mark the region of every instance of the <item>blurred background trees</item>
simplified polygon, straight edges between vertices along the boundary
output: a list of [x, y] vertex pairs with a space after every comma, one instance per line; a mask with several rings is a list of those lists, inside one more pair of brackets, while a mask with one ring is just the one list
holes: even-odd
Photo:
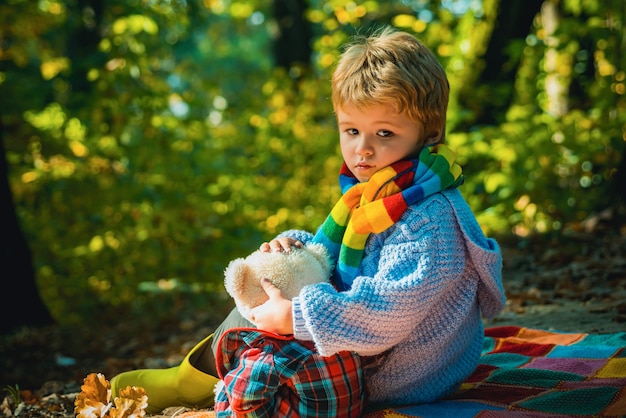
[[488, 235], [563, 234], [596, 213], [622, 209], [626, 195], [625, 6], [623, 0], [450, 0], [446, 1], [248, 0], [6, 0], [0, 6], [0, 126], [9, 187], [3, 191], [3, 293], [16, 301], [18, 308], [3, 304], [2, 330], [57, 321], [68, 324], [121, 315], [166, 315], [174, 310], [206, 307], [225, 312], [230, 305], [222, 289], [222, 272], [229, 260], [247, 254], [280, 231], [290, 228], [316, 229], [339, 196], [337, 173], [341, 163], [328, 82], [342, 44], [352, 36], [386, 23], [415, 34], [439, 56], [448, 73], [452, 89], [447, 138], [458, 153], [468, 180], [461, 189]]

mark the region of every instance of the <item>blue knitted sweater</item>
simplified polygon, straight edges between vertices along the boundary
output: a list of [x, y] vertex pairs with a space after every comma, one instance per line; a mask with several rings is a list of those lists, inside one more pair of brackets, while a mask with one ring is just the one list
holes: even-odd
[[[402, 405], [430, 402], [452, 393], [477, 365], [484, 338], [481, 316], [493, 317], [503, 308], [505, 300], [501, 277], [502, 261], [499, 247], [495, 240], [485, 237], [469, 207], [457, 189], [449, 189], [430, 196], [408, 208], [400, 220], [384, 232], [369, 236], [357, 277], [349, 290], [340, 293], [330, 284], [307, 285], [293, 301], [294, 334], [297, 339], [313, 341], [321, 355], [330, 355], [346, 349], [364, 356], [375, 356], [376, 362], [365, 371], [369, 402]], [[314, 238], [312, 233], [291, 229], [281, 234], [307, 242]]]

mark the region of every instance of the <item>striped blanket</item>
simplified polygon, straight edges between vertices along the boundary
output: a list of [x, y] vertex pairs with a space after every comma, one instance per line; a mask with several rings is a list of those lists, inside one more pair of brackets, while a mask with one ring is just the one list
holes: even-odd
[[453, 396], [432, 404], [386, 409], [368, 413], [365, 418], [379, 418], [414, 417], [431, 418], [452, 417], [456, 418], [475, 417], [570, 417], [574, 416], [597, 417], [626, 417], [626, 332], [609, 334], [559, 333], [513, 326], [486, 328], [486, 338], [480, 364], [474, 372]]

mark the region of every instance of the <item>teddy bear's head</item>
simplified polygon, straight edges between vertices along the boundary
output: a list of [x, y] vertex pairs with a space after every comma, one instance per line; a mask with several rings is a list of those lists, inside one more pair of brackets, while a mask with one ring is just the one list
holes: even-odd
[[224, 281], [226, 290], [234, 300], [239, 311], [244, 318], [250, 320], [250, 310], [264, 303], [268, 298], [261, 285], [261, 279], [265, 277], [281, 290], [284, 297], [291, 299], [296, 296], [305, 285], [329, 281], [333, 265], [325, 247], [321, 244], [307, 244], [302, 248], [294, 248], [289, 252], [266, 252], [256, 251], [244, 258], [233, 259], [226, 268]]

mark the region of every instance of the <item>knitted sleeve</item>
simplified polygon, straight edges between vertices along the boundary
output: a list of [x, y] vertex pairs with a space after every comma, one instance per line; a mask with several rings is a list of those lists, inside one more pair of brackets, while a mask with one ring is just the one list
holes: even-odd
[[440, 195], [427, 199], [416, 206], [409, 208], [400, 221], [383, 233], [370, 236], [360, 270], [350, 290], [338, 293], [332, 286], [325, 284], [304, 287], [294, 305], [294, 334], [297, 339], [313, 339], [321, 355], [329, 355], [342, 350], [351, 350], [363, 355], [375, 355], [386, 350], [407, 338], [426, 317], [441, 307], [438, 302], [447, 293], [456, 292], [455, 286], [467, 286], [466, 296], [459, 302], [458, 313], [450, 314], [449, 326], [457, 328], [464, 319], [463, 315], [476, 303], [477, 275], [467, 275], [467, 253], [462, 232], [449, 202]]
[[277, 237], [277, 238], [284, 237], [290, 237], [296, 239], [300, 241], [305, 245], [313, 239], [313, 234], [307, 231], [298, 230], [292, 229], [294, 230], [290, 230], [280, 233]]

